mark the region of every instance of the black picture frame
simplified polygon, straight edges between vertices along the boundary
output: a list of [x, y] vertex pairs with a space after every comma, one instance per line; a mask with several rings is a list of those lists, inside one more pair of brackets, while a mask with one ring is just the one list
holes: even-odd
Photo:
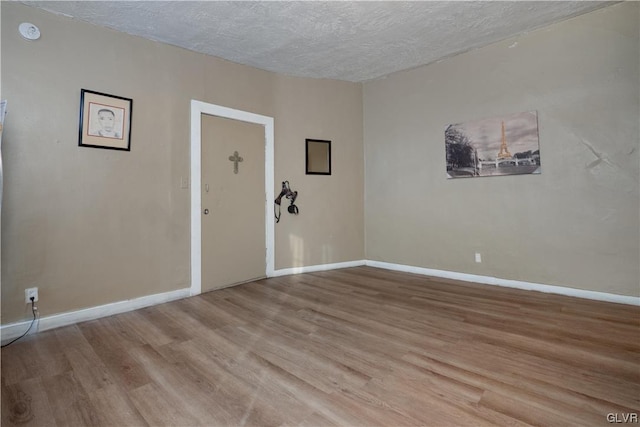
[[78, 146], [83, 147], [97, 148], [126, 151], [131, 151], [132, 99], [85, 89], [81, 89], [79, 120], [79, 139]]
[[331, 140], [307, 139], [305, 141], [305, 173], [308, 175], [331, 175], [332, 171], [331, 160], [332, 160], [331, 149]]

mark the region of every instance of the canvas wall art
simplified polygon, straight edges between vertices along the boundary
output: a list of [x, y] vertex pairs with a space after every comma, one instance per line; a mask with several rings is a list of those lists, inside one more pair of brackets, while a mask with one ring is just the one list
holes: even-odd
[[446, 163], [447, 178], [467, 178], [489, 176], [532, 174], [539, 174], [541, 170], [537, 114], [536, 110], [491, 118], [449, 125], [445, 131]]

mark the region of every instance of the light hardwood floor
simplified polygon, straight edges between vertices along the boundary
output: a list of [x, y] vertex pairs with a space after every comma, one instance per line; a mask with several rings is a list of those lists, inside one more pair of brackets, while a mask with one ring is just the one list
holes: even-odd
[[640, 308], [525, 291], [463, 283], [365, 267], [268, 279], [120, 315], [44, 332], [27, 338], [2, 350], [2, 425], [92, 425], [115, 426], [143, 425], [272, 426], [359, 426], [608, 425], [607, 413], [640, 413]]

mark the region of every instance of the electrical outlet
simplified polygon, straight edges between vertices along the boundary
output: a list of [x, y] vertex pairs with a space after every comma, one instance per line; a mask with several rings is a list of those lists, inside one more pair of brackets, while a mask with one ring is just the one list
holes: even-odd
[[476, 252], [475, 255], [475, 261], [476, 263], [480, 263], [482, 262], [481, 253]]
[[38, 288], [36, 287], [32, 287], [34, 288], [29, 288], [25, 289], [25, 303], [31, 303], [31, 297], [35, 298], [34, 299], [34, 303], [38, 301]]

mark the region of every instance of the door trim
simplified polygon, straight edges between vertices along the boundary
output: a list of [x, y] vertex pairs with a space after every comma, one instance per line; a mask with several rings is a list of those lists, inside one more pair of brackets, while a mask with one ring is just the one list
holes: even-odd
[[190, 162], [191, 200], [191, 278], [190, 295], [199, 295], [202, 290], [202, 248], [201, 243], [202, 235], [201, 212], [202, 208], [201, 195], [201, 118], [202, 114], [237, 120], [262, 125], [265, 133], [265, 210], [266, 276], [271, 278], [274, 274], [274, 222], [272, 216], [272, 202], [275, 198], [274, 193], [274, 118], [195, 100], [191, 100], [191, 138], [190, 147], [191, 151]]

